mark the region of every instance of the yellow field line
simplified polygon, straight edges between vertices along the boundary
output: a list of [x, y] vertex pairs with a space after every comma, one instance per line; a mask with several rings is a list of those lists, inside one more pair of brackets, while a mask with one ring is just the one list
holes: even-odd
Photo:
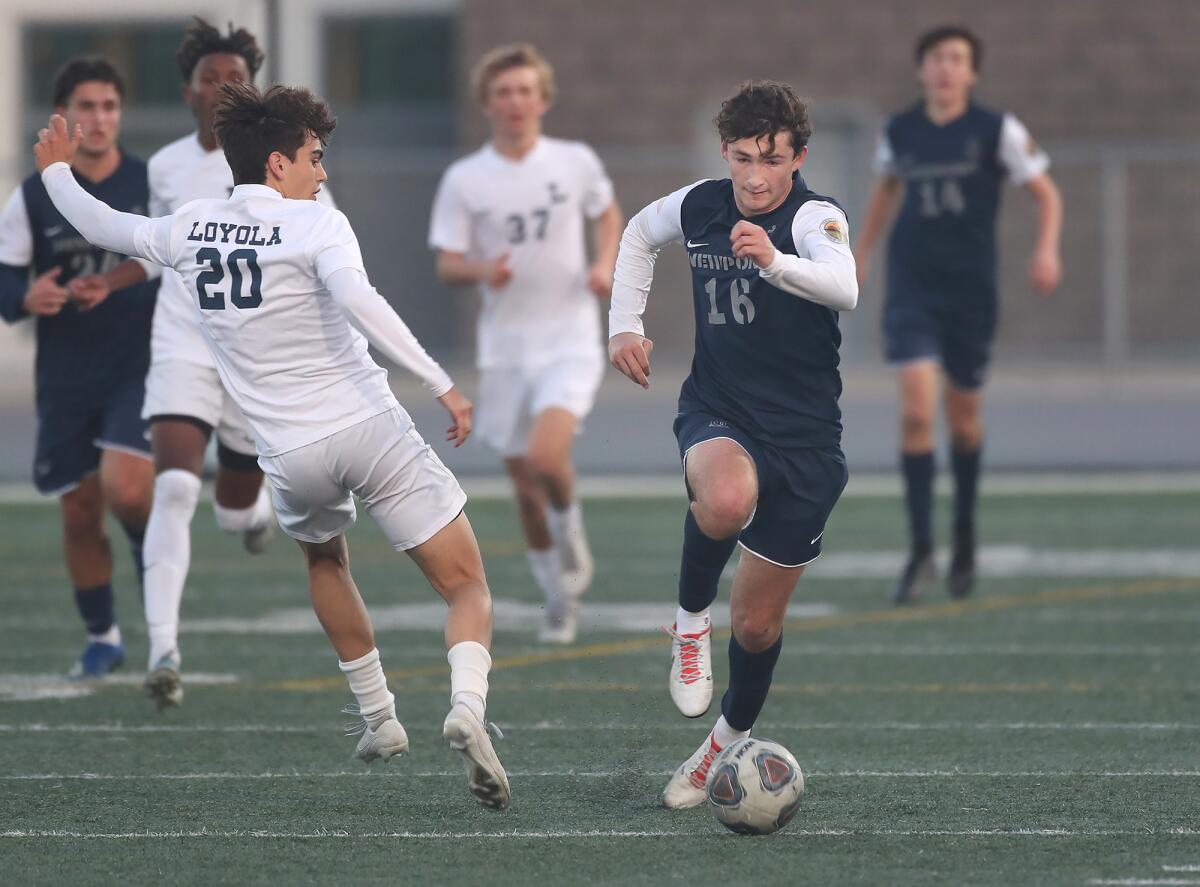
[[[918, 622], [990, 611], [1152, 595], [1200, 588], [1197, 580], [1151, 579], [1116, 585], [1100, 585], [1046, 589], [1037, 592], [987, 596], [962, 601], [789, 620], [784, 623], [788, 634], [817, 632], [863, 625]], [[491, 670], [495, 671], [640, 652], [665, 646], [668, 640], [663, 636], [654, 635], [617, 641], [494, 659]], [[268, 685], [273, 689], [304, 691], [335, 689], [344, 687], [344, 678], [326, 677], [283, 681]], [[439, 664], [386, 672], [389, 680], [398, 682], [415, 678], [444, 675], [448, 670], [448, 665]], [[714, 631], [714, 640], [728, 640], [730, 629]]]

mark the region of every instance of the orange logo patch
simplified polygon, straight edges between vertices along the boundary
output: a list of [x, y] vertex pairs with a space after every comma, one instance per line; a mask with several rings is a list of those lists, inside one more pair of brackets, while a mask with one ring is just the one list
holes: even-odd
[[845, 244], [848, 240], [845, 227], [841, 220], [833, 217], [824, 220], [821, 224], [821, 229], [825, 236], [832, 241], [839, 244]]

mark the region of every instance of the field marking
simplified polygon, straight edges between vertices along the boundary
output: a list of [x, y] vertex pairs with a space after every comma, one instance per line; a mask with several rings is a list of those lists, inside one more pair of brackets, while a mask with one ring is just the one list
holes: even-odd
[[1167, 865], [1165, 864], [1161, 866], [1163, 871], [1172, 872], [1200, 872], [1200, 864], [1174, 865]]
[[[1129, 583], [1045, 589], [1033, 593], [996, 595], [967, 600], [911, 607], [838, 614], [804, 620], [785, 620], [784, 630], [790, 634], [804, 634], [865, 625], [923, 622], [941, 618], [1018, 608], [1140, 597], [1196, 589], [1197, 582], [1174, 579], [1149, 579]], [[666, 637], [653, 636], [508, 657], [498, 657], [493, 660], [492, 672], [554, 663], [635, 653], [666, 648]], [[344, 678], [322, 677], [282, 681], [268, 684], [271, 689], [302, 691], [337, 689], [344, 686]], [[444, 675], [449, 671], [445, 664], [387, 671], [388, 679], [399, 682], [413, 678]], [[728, 629], [713, 631], [713, 641], [728, 640], [730, 633]]]
[[[321, 829], [310, 832], [296, 832], [257, 830], [146, 831], [117, 833], [94, 833], [60, 830], [10, 830], [0, 832], [0, 839], [105, 839], [110, 840], [192, 838], [307, 839], [402, 839], [435, 840], [496, 839], [500, 840], [523, 839], [665, 838], [696, 837], [708, 839], [722, 833], [714, 823], [710, 828], [686, 831], [676, 830], [510, 830], [491, 832], [416, 832], [404, 831], [355, 833], [342, 829]], [[878, 829], [874, 830], [834, 829], [785, 829], [775, 834], [774, 840], [831, 837], [958, 837], [991, 838], [1032, 837], [1065, 838], [1110, 836], [1196, 836], [1200, 830], [1179, 827], [1155, 830], [1027, 828], [1017, 829]], [[1093, 881], [1087, 883], [1131, 883], [1127, 881]], [[726, 834], [730, 841], [734, 836]]]
[[[993, 731], [1042, 732], [1176, 732], [1200, 731], [1200, 723], [1138, 722], [848, 722], [779, 723], [767, 721], [758, 726], [760, 732], [783, 731], [806, 731], [989, 732]], [[56, 724], [44, 723], [0, 724], [0, 733], [21, 734], [75, 733], [96, 734], [181, 734], [196, 733], [235, 734], [304, 734], [325, 735], [334, 732], [330, 727], [262, 724], [222, 725], [191, 724], [181, 725], [100, 723], [96, 724], [74, 723]], [[653, 724], [616, 722], [569, 724], [542, 721], [529, 724], [499, 723], [506, 734], [518, 735], [529, 732], [620, 732], [695, 731], [695, 724], [671, 723]], [[425, 727], [411, 724], [406, 729], [411, 732], [441, 730], [439, 725]]]
[[[0, 782], [115, 781], [242, 781], [325, 779], [462, 779], [462, 769], [411, 771], [393, 768], [385, 771], [363, 769], [350, 771], [241, 773], [225, 771], [145, 774], [59, 773], [0, 774]], [[925, 780], [970, 779], [1071, 779], [1086, 778], [1103, 779], [1200, 778], [1200, 770], [1167, 769], [1134, 771], [997, 771], [975, 770], [884, 770], [853, 769], [849, 770], [805, 770], [806, 779], [904, 779]], [[514, 770], [507, 773], [512, 779], [553, 779], [664, 778], [675, 771], [632, 768], [609, 770]]]
[[[93, 695], [97, 690], [109, 686], [141, 686], [145, 678], [145, 672], [120, 672], [106, 676], [102, 681], [73, 681], [61, 673], [33, 674], [8, 673], [0, 675], [0, 703], [71, 699]], [[236, 684], [239, 679], [234, 674], [196, 672], [188, 675], [188, 683], [208, 686]]]
[[1089, 885], [1122, 885], [1122, 887], [1153, 887], [1153, 885], [1162, 885], [1162, 887], [1189, 887], [1189, 885], [1200, 885], [1200, 880], [1192, 879], [1166, 878], [1124, 878], [1110, 879], [1092, 878], [1084, 882]]

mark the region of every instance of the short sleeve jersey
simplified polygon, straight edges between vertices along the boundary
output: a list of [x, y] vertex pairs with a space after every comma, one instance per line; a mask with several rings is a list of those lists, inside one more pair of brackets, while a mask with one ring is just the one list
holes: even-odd
[[890, 236], [888, 261], [891, 274], [937, 280], [939, 274], [993, 281], [996, 273], [996, 222], [1004, 180], [1023, 185], [1049, 168], [1049, 159], [1015, 116], [971, 103], [965, 114], [941, 126], [930, 120], [922, 103], [890, 118], [880, 139], [875, 162], [877, 172], [897, 176], [905, 185], [903, 200]]
[[[144, 377], [149, 363], [151, 319], [154, 311], [155, 285], [143, 283], [120, 290], [89, 311], [81, 311], [70, 299], [58, 314], [36, 318], [37, 357], [35, 367], [38, 396], [94, 401], [100, 394], [131, 379]], [[32, 175], [11, 196], [0, 215], [0, 263], [29, 269], [35, 277], [55, 268], [61, 269], [57, 281], [61, 286], [78, 277], [110, 270], [126, 258], [92, 246], [67, 222], [51, 202], [39, 175]], [[149, 200], [146, 165], [123, 151], [120, 163], [112, 175], [97, 183], [76, 175], [76, 179], [87, 192], [118, 211], [145, 214]]]
[[[695, 353], [690, 374], [683, 384], [679, 400], [679, 412], [702, 410], [731, 421], [758, 440], [782, 447], [829, 447], [841, 443], [839, 352], [841, 338], [836, 311], [774, 287], [761, 277], [752, 259], [733, 257], [729, 232], [743, 218], [735, 202], [730, 179], [700, 182], [684, 196], [681, 209], [681, 225], [692, 273], [695, 331]], [[808, 235], [848, 250], [846, 216], [835, 201], [812, 192], [798, 174], [789, 195], [778, 208], [749, 220], [765, 229], [777, 251], [811, 259]], [[805, 218], [802, 242], [797, 243], [796, 222], [802, 212]]]
[[613, 203], [613, 187], [596, 153], [583, 143], [541, 137], [529, 154], [517, 162], [503, 157], [490, 144], [452, 164], [441, 180], [432, 210], [428, 244], [432, 249], [463, 253], [476, 260], [490, 260], [506, 254], [514, 277], [500, 290], [481, 285], [482, 307], [477, 326], [477, 364], [482, 368], [501, 366], [535, 366], [582, 354], [602, 353], [598, 299], [587, 288], [586, 219], [595, 219]]

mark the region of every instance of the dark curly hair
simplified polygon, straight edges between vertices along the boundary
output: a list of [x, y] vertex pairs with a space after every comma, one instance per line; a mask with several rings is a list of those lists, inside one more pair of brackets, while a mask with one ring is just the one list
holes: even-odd
[[952, 39], [963, 39], [971, 48], [972, 68], [976, 73], [980, 70], [983, 57], [983, 44], [981, 39], [967, 27], [958, 25], [946, 25], [934, 28], [921, 34], [916, 43], [914, 51], [915, 60], [918, 67], [922, 64], [927, 53], [943, 42]]
[[776, 135], [781, 132], [790, 132], [793, 151], [798, 154], [807, 144], [812, 134], [807, 105], [787, 84], [766, 80], [743, 82], [739, 87], [738, 93], [724, 102], [714, 121], [723, 143], [727, 143], [747, 138], [766, 139], [770, 149], [774, 150]]
[[200, 59], [210, 54], [225, 53], [241, 56], [245, 60], [252, 79], [256, 75], [264, 60], [264, 55], [255, 37], [244, 28], [234, 29], [231, 22], [228, 26], [228, 33], [224, 35], [215, 27], [199, 17], [194, 17], [192, 23], [187, 26], [184, 38], [175, 54], [185, 84], [189, 83]]
[[123, 100], [125, 96], [125, 85], [122, 76], [107, 59], [97, 56], [86, 56], [70, 59], [55, 75], [52, 90], [52, 102], [54, 107], [65, 107], [70, 100], [75, 89], [82, 83], [95, 81], [112, 84], [119, 97]]
[[306, 89], [277, 86], [272, 87], [264, 94], [249, 82], [235, 82], [222, 85], [214, 112], [214, 130], [233, 173], [235, 184], [264, 184], [267, 158], [274, 152], [279, 152], [294, 161], [297, 152], [310, 137], [316, 137], [325, 146], [337, 123], [327, 104]]

